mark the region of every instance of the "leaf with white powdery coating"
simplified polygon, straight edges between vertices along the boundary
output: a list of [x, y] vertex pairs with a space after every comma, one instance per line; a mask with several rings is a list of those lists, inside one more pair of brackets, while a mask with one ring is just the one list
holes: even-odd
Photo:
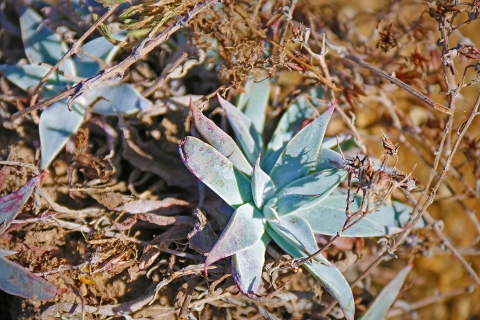
[[[352, 227], [343, 232], [341, 236], [350, 237], [375, 237], [389, 235], [401, 232], [404, 225], [406, 224], [410, 217], [411, 208], [403, 203], [393, 201], [391, 206], [386, 203], [381, 206], [379, 210], [368, 214]], [[314, 232], [321, 234], [334, 236], [340, 231], [344, 224], [346, 219], [345, 211], [346, 209], [346, 195], [332, 194], [325, 198], [321, 204], [321, 206], [313, 207], [303, 210], [296, 211], [295, 215], [306, 219], [310, 224]], [[358, 210], [361, 199], [359, 196], [351, 205], [351, 210], [354, 211]], [[422, 219], [415, 227], [421, 227], [425, 226], [424, 222]]]
[[[253, 85], [247, 90], [241, 94], [240, 100], [244, 99], [248, 100], [244, 109], [238, 104], [238, 109], [242, 111], [251, 121], [257, 133], [262, 137], [264, 129], [266, 114], [266, 110], [268, 103], [270, 91], [270, 79], [265, 79], [259, 82], [255, 82], [253, 77], [246, 82], [252, 81]], [[245, 86], [248, 87], [248, 82]]]
[[85, 99], [83, 105], [89, 105], [97, 101], [92, 110], [93, 112], [105, 115], [116, 116], [118, 113], [124, 115], [130, 115], [138, 112], [147, 110], [153, 105], [151, 101], [143, 97], [132, 85], [123, 83], [118, 85], [95, 87], [93, 88], [82, 97]]
[[381, 291], [367, 311], [360, 319], [363, 320], [368, 320], [385, 319], [388, 311], [394, 302], [403, 286], [403, 285], [408, 274], [412, 268], [411, 264], [400, 271], [390, 283], [386, 286]]
[[329, 109], [316, 119], [305, 127], [296, 135], [292, 139], [285, 147], [271, 170], [270, 176], [279, 190], [289, 183], [307, 175], [316, 165], [319, 158], [322, 141], [329, 121], [336, 105], [335, 102]]
[[[307, 221], [294, 215], [281, 217], [279, 221], [272, 220], [268, 221], [268, 226], [267, 231], [271, 238], [287, 253], [295, 258], [306, 258], [308, 255], [316, 252], [318, 248], [313, 232]], [[303, 265], [324, 287], [339, 303], [347, 319], [354, 319], [354, 314], [355, 306], [351, 289], [343, 274], [325, 258], [321, 255], [318, 255], [313, 262], [308, 262]]]
[[278, 213], [282, 215], [291, 213], [297, 210], [303, 210], [318, 205], [333, 191], [344, 178], [346, 175], [346, 171], [334, 169], [330, 169], [311, 174], [290, 183], [276, 194], [275, 197], [278, 197], [277, 206]]
[[268, 143], [264, 159], [264, 163], [263, 167], [266, 172], [270, 172], [273, 166], [286, 145], [301, 128], [302, 123], [308, 118], [313, 115], [313, 110], [306, 102], [306, 98], [303, 94], [294, 104], [290, 106], [282, 116], [275, 130], [269, 143]]
[[253, 247], [256, 243], [260, 241], [265, 231], [265, 222], [262, 214], [252, 203], [246, 203], [235, 210], [227, 226], [222, 233], [207, 257], [205, 264], [205, 270], [207, 270], [210, 265], [219, 260], [245, 250]]
[[[59, 61], [68, 50], [67, 45], [62, 40], [60, 36], [54, 32], [44, 23], [44, 19], [36, 12], [33, 9], [21, 7], [20, 10], [20, 22], [21, 32], [27, 58], [32, 64], [46, 63], [53, 66]], [[72, 59], [68, 57], [62, 64], [59, 69], [70, 75], [76, 75], [76, 70]]]
[[14, 254], [18, 254], [16, 253], [18, 252], [9, 250], [1, 249], [0, 250], [0, 257], [3, 257], [8, 256]]
[[240, 149], [233, 139], [216, 125], [213, 121], [209, 119], [197, 108], [193, 106], [193, 102], [190, 100], [190, 111], [191, 111], [195, 128], [202, 138], [216, 149], [229, 160], [230, 160], [235, 167], [249, 176], [252, 174], [252, 167], [245, 157]]
[[261, 153], [263, 146], [263, 142], [261, 137], [256, 130], [251, 120], [233, 105], [218, 94], [216, 95], [227, 116], [228, 120], [234, 131], [238, 142], [249, 163], [253, 164], [255, 161], [259, 153]]
[[252, 90], [255, 83], [254, 78], [253, 76], [252, 76], [248, 78], [243, 87], [243, 91], [239, 96], [236, 102], [237, 108], [243, 112], [244, 111], [246, 106]]
[[[110, 63], [120, 48], [120, 47], [114, 45], [102, 36], [101, 36], [84, 44], [74, 58], [74, 60], [78, 76], [86, 78], [93, 76], [100, 71], [100, 64], [89, 57], [96, 57], [106, 63]], [[127, 37], [127, 31], [122, 31], [115, 34], [115, 38], [121, 41], [125, 40]]]
[[252, 202], [251, 184], [248, 178], [242, 172], [235, 168], [231, 162], [211, 146], [196, 138], [192, 137], [186, 137], [179, 146], [179, 152], [182, 160], [189, 170], [231, 206], [235, 208], [247, 202]]
[[252, 178], [252, 192], [255, 204], [260, 209], [262, 208], [266, 201], [270, 199], [274, 195], [276, 190], [275, 186], [269, 176], [262, 170], [260, 166], [260, 162], [261, 156], [259, 155], [257, 160], [254, 166]]
[[274, 195], [278, 197], [286, 195], [298, 194], [307, 195], [318, 195], [328, 193], [327, 195], [332, 191], [334, 187], [338, 185], [343, 179], [346, 175], [346, 171], [334, 169], [329, 169], [319, 172], [315, 172], [308, 175], [297, 180], [293, 181], [287, 185], [282, 189]]
[[86, 109], [75, 102], [72, 105], [72, 111], [69, 111], [65, 99], [63, 100], [52, 104], [47, 109], [43, 111], [40, 117], [39, 130], [40, 139], [42, 147], [41, 152], [41, 169], [46, 169], [57, 155], [63, 148], [69, 139], [71, 135], [75, 133], [83, 122], [84, 116]]
[[256, 293], [261, 282], [263, 266], [265, 261], [265, 256], [266, 248], [271, 239], [266, 232], [261, 239], [251, 247], [232, 256], [232, 274], [237, 284], [240, 291], [245, 294], [248, 293]]
[[[9, 81], [13, 83], [24, 91], [27, 91], [35, 87], [48, 72], [50, 69], [44, 66], [30, 65], [26, 65], [22, 66], [5, 66], [5, 75]], [[62, 76], [55, 73], [50, 75], [45, 83], [44, 92], [45, 97], [52, 97], [58, 90], [62, 90], [69, 82]]]
[[328, 169], [341, 169], [343, 170], [345, 166], [343, 158], [340, 153], [330, 149], [325, 148], [325, 140], [322, 143], [322, 149], [321, 147], [319, 158], [315, 167], [314, 171], [322, 171]]

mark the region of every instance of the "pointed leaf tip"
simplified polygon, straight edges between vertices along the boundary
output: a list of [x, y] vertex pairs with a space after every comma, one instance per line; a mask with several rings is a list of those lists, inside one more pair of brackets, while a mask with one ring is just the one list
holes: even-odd
[[[63, 56], [68, 50], [67, 46], [62, 40], [61, 36], [48, 27], [43, 18], [34, 10], [30, 8], [21, 6], [19, 11], [20, 15], [20, 24], [22, 40], [24, 44], [25, 52], [27, 58], [32, 64], [47, 63], [45, 64], [55, 65]], [[70, 75], [76, 75], [76, 70], [72, 58], [67, 58], [59, 69]]]
[[69, 111], [66, 104], [66, 98], [49, 106], [47, 109], [43, 111], [40, 117], [39, 129], [40, 141], [42, 146], [41, 151], [41, 169], [46, 169], [60, 152], [70, 138], [79, 128], [83, 121], [86, 108], [74, 102], [73, 105], [72, 111]]
[[29, 299], [44, 301], [52, 300], [56, 295], [58, 288], [53, 284], [40, 277], [35, 275], [19, 265], [5, 258], [0, 257], [0, 289], [10, 294]]
[[284, 187], [289, 183], [305, 176], [315, 168], [320, 158], [320, 153], [322, 144], [326, 129], [336, 104], [335, 102], [330, 108], [306, 126], [292, 138], [285, 147], [270, 172], [270, 176], [279, 190]]
[[261, 135], [255, 127], [251, 119], [249, 118], [236, 107], [228, 101], [224, 99], [219, 95], [216, 97], [218, 97], [220, 104], [224, 110], [228, 120], [233, 130], [234, 130], [236, 139], [239, 146], [248, 160], [249, 163], [253, 164], [256, 160], [257, 156], [263, 149], [263, 141]]
[[332, 116], [333, 112], [338, 105], [338, 99], [336, 99], [331, 103], [333, 104], [329, 107], [328, 111]]
[[268, 175], [261, 169], [260, 165], [261, 157], [260, 153], [254, 165], [252, 179], [252, 192], [254, 201], [257, 207], [261, 209], [265, 203], [267, 201], [272, 198], [276, 191], [275, 185]]
[[385, 319], [388, 312], [401, 290], [408, 274], [412, 268], [412, 265], [408, 265], [397, 274], [394, 279], [392, 279], [390, 283], [384, 287], [380, 293], [375, 299], [365, 314], [361, 318], [361, 320], [366, 320]]
[[193, 123], [196, 131], [201, 137], [201, 138], [212, 146], [232, 163], [234, 167], [246, 174], [248, 176], [252, 174], [252, 168], [240, 149], [233, 139], [226, 133], [222, 130], [211, 120], [207, 117], [193, 104], [193, 100], [190, 101], [190, 112], [192, 113]]
[[23, 186], [18, 190], [0, 198], [0, 220], [3, 224], [0, 228], [0, 233], [3, 233], [19, 213], [26, 203], [30, 197], [34, 189], [39, 185], [41, 180], [46, 174], [45, 172], [31, 179]]

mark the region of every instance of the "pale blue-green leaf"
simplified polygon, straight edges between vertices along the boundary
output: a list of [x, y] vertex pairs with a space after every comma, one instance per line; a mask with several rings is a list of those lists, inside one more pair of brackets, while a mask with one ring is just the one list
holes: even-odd
[[[380, 209], [367, 215], [352, 227], [343, 232], [341, 236], [354, 237], [374, 237], [390, 235], [400, 232], [410, 217], [411, 207], [396, 201], [392, 201], [392, 207], [385, 203]], [[342, 228], [346, 220], [345, 209], [346, 211], [346, 195], [342, 194], [331, 194], [322, 201], [321, 205], [304, 210], [295, 211], [295, 215], [306, 219], [310, 224], [315, 233], [328, 235], [336, 235]], [[355, 202], [351, 203], [351, 210], [354, 211], [358, 210], [361, 199], [358, 196]], [[425, 225], [423, 220], [416, 225], [417, 229]]]
[[4, 291], [12, 295], [34, 300], [46, 301], [51, 300], [56, 297], [57, 288], [56, 286], [30, 272], [21, 266], [14, 263], [5, 258], [0, 257], [0, 290]]
[[[315, 87], [314, 87], [308, 91], [308, 96], [310, 99], [313, 105], [319, 104], [318, 103], [319, 98], [320, 100], [323, 96], [324, 98], [324, 87], [323, 89], [322, 85], [319, 85]], [[317, 103], [315, 103], [316, 101]]]
[[276, 198], [276, 210], [279, 215], [286, 215], [296, 211], [303, 206], [315, 200], [319, 196], [313, 195], [309, 195], [293, 194], [291, 195], [285, 195], [280, 198]]
[[263, 215], [266, 220], [277, 220], [279, 219], [279, 215], [277, 211], [276, 210], [276, 203], [278, 199], [276, 198], [272, 198], [268, 200], [263, 207], [262, 210]]
[[295, 211], [304, 210], [319, 205], [338, 185], [346, 176], [346, 171], [334, 169], [329, 169], [318, 173], [314, 173], [290, 183], [276, 194], [277, 201], [276, 206], [277, 212], [281, 215], [289, 214]]
[[[77, 54], [74, 59], [75, 64], [78, 76], [86, 78], [90, 77], [96, 74], [100, 71], [100, 65], [94, 60], [89, 57], [93, 56], [98, 58], [106, 63], [110, 63], [120, 48], [120, 47], [114, 45], [103, 37], [99, 37], [86, 43]], [[127, 31], [122, 31], [114, 34], [114, 36], [117, 40], [124, 41], [127, 37]]]
[[256, 205], [260, 210], [266, 201], [270, 199], [275, 193], [276, 190], [272, 180], [270, 178], [260, 167], [260, 160], [261, 156], [259, 155], [253, 169], [252, 182], [252, 188], [253, 198]]
[[19, 252], [15, 251], [8, 250], [2, 249], [0, 249], [0, 257], [3, 257], [8, 256], [13, 254], [17, 254]]
[[274, 196], [278, 197], [277, 206], [277, 210], [280, 215], [285, 215], [297, 210], [303, 210], [320, 204], [338, 185], [346, 177], [346, 172], [342, 170], [332, 169], [314, 173], [290, 183]]
[[300, 250], [303, 255], [309, 255], [315, 253], [318, 249], [314, 234], [308, 222], [304, 219], [293, 214], [281, 217], [277, 220], [268, 220], [268, 224], [277, 234], [282, 236], [289, 243]]
[[[267, 231], [271, 238], [287, 253], [295, 258], [304, 258], [318, 250], [314, 235], [307, 221], [293, 215], [281, 217], [279, 221], [268, 221], [268, 226]], [[339, 303], [347, 319], [354, 319], [354, 314], [355, 306], [352, 292], [348, 283], [341, 272], [336, 268], [325, 258], [319, 254], [312, 262], [308, 262], [303, 265]]]
[[322, 170], [334, 168], [339, 169], [343, 169], [344, 167], [344, 162], [342, 157], [340, 153], [337, 152], [324, 147], [325, 145], [323, 141], [318, 161], [314, 170], [317, 171], [322, 171]]
[[251, 203], [245, 203], [236, 209], [227, 226], [224, 230], [208, 255], [205, 262], [205, 270], [207, 270], [210, 265], [217, 261], [253, 247], [258, 242], [262, 242], [261, 238], [265, 232], [265, 221], [261, 212]]
[[281, 189], [289, 183], [307, 175], [316, 165], [318, 161], [322, 142], [328, 122], [335, 108], [335, 104], [320, 116], [301, 130], [298, 134], [294, 136], [284, 149], [270, 172], [270, 176], [278, 189]]
[[18, 214], [25, 204], [30, 197], [35, 187], [37, 187], [39, 184], [43, 174], [35, 177], [31, 179], [24, 185], [16, 191], [8, 194], [0, 198], [0, 221], [1, 225], [0, 230], [0, 234], [6, 230], [13, 220]]
[[225, 157], [212, 147], [199, 139], [192, 137], [186, 137], [179, 146], [180, 155], [187, 168], [204, 183], [221, 197], [226, 202], [231, 206], [235, 208], [247, 202], [252, 202], [251, 181], [240, 171], [234, 167], [232, 163]]
[[232, 274], [237, 285], [240, 291], [245, 294], [250, 293], [257, 293], [259, 286], [261, 283], [262, 271], [265, 260], [265, 254], [266, 248], [271, 239], [266, 232], [261, 239], [250, 248], [237, 253], [232, 256]]
[[[66, 44], [62, 42], [61, 37], [50, 29], [44, 21], [44, 19], [33, 10], [29, 8], [21, 7], [20, 10], [20, 24], [23, 42], [25, 49], [25, 53], [31, 64], [46, 63], [53, 66], [59, 61], [68, 50], [68, 48]], [[74, 64], [71, 58], [67, 58], [58, 69], [72, 75], [76, 75], [76, 72]]]
[[217, 95], [218, 99], [227, 116], [227, 118], [235, 133], [238, 143], [249, 163], [253, 164], [263, 147], [262, 137], [257, 132], [249, 118], [229, 102], [225, 100], [218, 94]]
[[326, 265], [325, 263], [326, 259], [321, 255], [318, 256], [323, 260], [319, 262], [319, 257], [312, 262], [308, 262], [303, 265], [315, 279], [319, 281], [322, 285], [338, 302], [347, 320], [354, 320], [355, 304], [352, 291], [349, 284], [340, 271], [332, 265]]
[[83, 96], [84, 101], [83, 105], [87, 106], [95, 102], [95, 105], [92, 110], [93, 112], [105, 115], [110, 115], [114, 116], [118, 113], [125, 115], [130, 115], [140, 111], [144, 111], [148, 109], [153, 105], [151, 101], [145, 98], [130, 84], [123, 83], [118, 85], [108, 86], [94, 87]]
[[244, 111], [246, 106], [252, 90], [255, 83], [254, 81], [254, 77], [250, 76], [245, 83], [244, 88], [243, 86], [243, 91], [240, 95], [237, 101], [237, 106], [239, 110]]
[[[7, 79], [23, 90], [27, 91], [36, 86], [47, 73], [49, 69], [45, 66], [29, 65], [20, 66], [5, 66], [5, 75]], [[57, 74], [56, 72], [49, 76], [49, 77], [44, 85], [47, 88], [51, 91], [50, 95], [58, 92], [62, 90], [65, 86], [71, 82], [66, 81], [64, 77]], [[46, 92], [45, 91], [45, 95], [48, 96]]]
[[327, 193], [327, 195], [345, 178], [346, 174], [345, 170], [331, 169], [327, 169], [322, 171], [318, 172], [311, 173], [306, 176], [291, 182], [282, 189], [275, 194], [276, 197], [281, 197], [281, 196], [297, 194], [304, 195], [318, 195]]
[[270, 91], [270, 82], [268, 78], [260, 82], [254, 82], [253, 86], [249, 92], [247, 97], [248, 101], [244, 110], [241, 109], [246, 116], [251, 120], [254, 127], [259, 135], [263, 137], [264, 125], [265, 127], [266, 109], [267, 109]]
[[44, 110], [40, 116], [39, 131], [41, 146], [41, 162], [40, 166], [42, 170], [47, 168], [60, 151], [61, 151], [69, 139], [71, 135], [75, 133], [83, 122], [85, 112], [85, 108], [77, 103], [72, 103], [72, 111], [69, 111], [65, 99], [54, 103]]
[[235, 167], [249, 176], [251, 176], [253, 172], [252, 167], [245, 157], [240, 149], [233, 139], [216, 125], [214, 122], [209, 119], [198, 109], [194, 107], [192, 103], [190, 103], [190, 108], [193, 117], [193, 121], [196, 131], [200, 134], [202, 138], [216, 149], [229, 160], [230, 160]]
[[306, 102], [306, 97], [302, 94], [293, 105], [292, 104], [282, 116], [274, 132], [265, 152], [263, 167], [266, 172], [270, 172], [273, 166], [286, 145], [301, 128], [302, 123], [308, 118], [313, 115], [314, 111]]
[[365, 314], [361, 316], [360, 320], [370, 320], [385, 319], [388, 311], [394, 302], [403, 286], [406, 278], [412, 268], [411, 264], [403, 269], [391, 280], [389, 284], [385, 286], [375, 299]]

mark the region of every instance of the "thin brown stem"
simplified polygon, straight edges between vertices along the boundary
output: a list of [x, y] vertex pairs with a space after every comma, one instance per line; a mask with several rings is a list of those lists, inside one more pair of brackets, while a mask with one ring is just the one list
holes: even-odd
[[24, 116], [33, 111], [52, 104], [63, 99], [71, 96], [70, 103], [81, 95], [90, 88], [98, 85], [112, 78], [121, 78], [125, 71], [129, 67], [142, 56], [147, 54], [159, 45], [167, 40], [174, 33], [180, 29], [185, 27], [189, 21], [205, 9], [218, 1], [214, 0], [208, 0], [204, 2], [197, 3], [195, 7], [162, 32], [153, 38], [146, 38], [139, 44], [127, 58], [117, 65], [101, 71], [96, 75], [86, 80], [81, 82], [70, 88], [65, 90], [51, 98], [21, 110], [11, 116], [12, 121]]
[[394, 309], [389, 312], [386, 317], [387, 319], [389, 318], [398, 317], [406, 314], [413, 311], [448, 299], [464, 294], [473, 292], [473, 288], [470, 286], [466, 288], [456, 289], [451, 291], [426, 298], [410, 304], [408, 306], [408, 310], [400, 309]]
[[[415, 218], [410, 220], [404, 228], [403, 232], [396, 238], [392, 246], [387, 249], [354, 280], [351, 284], [352, 287], [356, 285], [362, 280], [389, 255], [395, 252], [396, 248], [403, 242], [410, 233], [421, 218], [425, 217], [427, 222], [431, 222], [437, 235], [443, 240], [445, 245], [460, 262], [479, 287], [480, 285], [480, 278], [466, 260], [461, 255], [451, 243], [449, 239], [445, 237], [439, 228], [435, 226], [435, 222], [426, 211], [428, 207], [433, 201], [437, 191], [444, 179], [448, 170], [454, 155], [465, 133], [475, 117], [479, 115], [478, 110], [480, 103], [480, 93], [474, 107], [467, 121], [461, 127], [454, 145], [445, 164], [444, 169], [419, 212], [415, 216]], [[433, 167], [431, 170], [425, 189], [412, 212], [412, 217], [419, 208], [422, 203], [428, 189], [432, 182], [439, 164], [447, 134], [448, 126], [446, 127], [437, 151]], [[326, 314], [338, 303], [334, 300], [321, 314]]]
[[112, 15], [114, 11], [118, 8], [119, 4], [109, 7], [107, 12], [90, 27], [70, 48], [57, 63], [53, 66], [36, 86], [33, 92], [33, 94], [30, 102], [30, 106], [34, 106], [37, 101], [39, 91], [42, 86], [48, 79], [67, 59], [76, 54], [80, 47], [88, 36], [101, 24], [110, 16]]
[[406, 91], [430, 106], [437, 110], [447, 114], [451, 114], [454, 112], [446, 107], [432, 100], [426, 96], [405, 83], [399, 79], [389, 74], [383, 70], [376, 67], [367, 62], [360, 58], [352, 54], [348, 53], [344, 57], [354, 62], [376, 74], [391, 82], [395, 84]]

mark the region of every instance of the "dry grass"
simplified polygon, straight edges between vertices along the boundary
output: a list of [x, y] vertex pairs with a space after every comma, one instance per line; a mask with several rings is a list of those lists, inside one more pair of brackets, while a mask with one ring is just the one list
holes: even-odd
[[[428, 228], [407, 231], [377, 244], [377, 239], [337, 239], [325, 253], [342, 268], [354, 287], [358, 315], [367, 308], [373, 297], [409, 262], [415, 265], [401, 294], [399, 308], [391, 312], [398, 319], [479, 319], [479, 241], [480, 135], [478, 113], [479, 27], [480, 1], [462, 3], [409, 1], [358, 1], [301, 1], [290, 3], [273, 1], [225, 1], [202, 10], [167, 41], [160, 41], [134, 59], [126, 47], [115, 61], [126, 71], [122, 81], [132, 83], [156, 103], [155, 109], [145, 114], [122, 119], [90, 116], [78, 135], [53, 164], [36, 203], [32, 201], [17, 219], [24, 223], [13, 224], [1, 239], [2, 247], [22, 251], [12, 259], [60, 286], [65, 291], [55, 301], [43, 304], [3, 295], [1, 301], [5, 308], [2, 318], [31, 319], [83, 310], [85, 318], [120, 317], [120, 313], [134, 310], [133, 317], [168, 319], [192, 315], [200, 319], [261, 319], [266, 310], [281, 319], [321, 319], [339, 312], [332, 300], [311, 277], [293, 270], [278, 272], [287, 262], [278, 256], [279, 248], [270, 248], [264, 279], [271, 285], [269, 299], [254, 301], [239, 294], [224, 259], [206, 281], [201, 264], [207, 249], [192, 239], [207, 218], [216, 233], [220, 233], [222, 203], [211, 191], [199, 191], [196, 179], [185, 169], [177, 154], [177, 145], [191, 128], [183, 108], [192, 94], [210, 97], [218, 90], [230, 98], [241, 92], [243, 81], [253, 73], [258, 80], [273, 78], [273, 85], [268, 120], [272, 124], [293, 99], [313, 86], [322, 86], [326, 94], [318, 109], [337, 98], [341, 111], [334, 115], [328, 134], [353, 134], [361, 152], [373, 159], [383, 155], [382, 132], [391, 140], [390, 153], [398, 142], [398, 155], [385, 163], [406, 174], [412, 172], [418, 188], [409, 192], [400, 188], [383, 195], [376, 188], [374, 202], [387, 201], [390, 196], [413, 205], [412, 220], [426, 218]], [[37, 110], [12, 122], [11, 115], [37, 102], [3, 78], [0, 82], [0, 146], [3, 160], [37, 164]], [[131, 46], [139, 45], [146, 35], [156, 39], [194, 8], [194, 2], [154, 1], [137, 5], [136, 21], [122, 21], [131, 29], [146, 28], [140, 38], [131, 39]], [[0, 44], [1, 63], [17, 64], [25, 59], [18, 29], [17, 14], [11, 1], [2, 2]], [[93, 18], [81, 19], [58, 3], [48, 25], [70, 27], [78, 40], [93, 23]], [[23, 166], [0, 166], [0, 190], [2, 196], [19, 188], [33, 173]], [[176, 50], [187, 51], [188, 58], [179, 62], [187, 72], [168, 76], [163, 73]], [[359, 59], [404, 82], [416, 97], [361, 63]], [[221, 126], [225, 123], [213, 100], [207, 114]], [[372, 189], [384, 183], [377, 172], [373, 184]], [[118, 11], [105, 24], [111, 25], [118, 20]], [[195, 209], [203, 197], [203, 213]], [[320, 245], [332, 239], [319, 238]], [[427, 97], [437, 104], [418, 98]], [[100, 34], [92, 29], [92, 37]], [[391, 174], [385, 179], [395, 181]]]

